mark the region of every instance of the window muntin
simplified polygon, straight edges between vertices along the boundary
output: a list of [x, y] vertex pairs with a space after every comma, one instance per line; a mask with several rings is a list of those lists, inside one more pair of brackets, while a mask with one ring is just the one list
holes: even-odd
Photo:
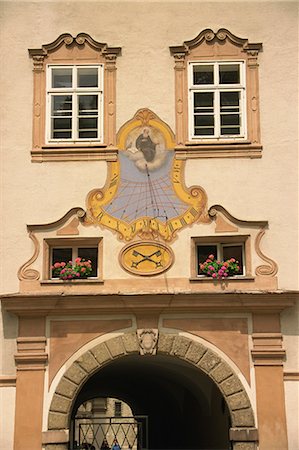
[[245, 113], [246, 109], [245, 86], [245, 61], [233, 62], [217, 61], [219, 62], [207, 62], [197, 63], [193, 62], [189, 64], [189, 127], [190, 139], [224, 139], [231, 138], [233, 139], [246, 137], [246, 120]]
[[63, 246], [61, 247], [55, 247], [51, 248], [50, 272], [50, 278], [54, 279], [59, 277], [53, 275], [53, 271], [51, 269], [52, 265], [56, 262], [62, 262], [62, 261], [66, 262], [72, 261], [74, 262], [77, 257], [79, 257], [85, 260], [90, 260], [92, 267], [92, 271], [89, 277], [98, 277], [98, 247], [69, 247]]
[[47, 130], [48, 142], [60, 142], [93, 141], [102, 142], [103, 114], [103, 69], [102, 65], [85, 66], [57, 66], [49, 65], [48, 69], [47, 85], [48, 83], [47, 94], [48, 98], [47, 105]]
[[240, 271], [236, 275], [245, 275], [245, 262], [244, 243], [216, 243], [214, 244], [197, 244], [196, 248], [197, 252], [197, 265], [198, 275], [204, 275], [200, 269], [200, 264], [202, 263], [212, 254], [215, 256], [216, 260], [223, 261], [233, 258], [239, 262]]

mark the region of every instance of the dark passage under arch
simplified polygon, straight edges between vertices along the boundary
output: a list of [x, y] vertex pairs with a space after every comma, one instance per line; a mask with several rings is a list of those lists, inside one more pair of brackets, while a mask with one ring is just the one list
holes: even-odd
[[104, 366], [90, 377], [81, 388], [76, 398], [72, 411], [72, 423], [80, 405], [88, 400], [103, 397], [110, 397], [117, 398], [127, 403], [131, 408], [134, 415], [148, 415], [148, 449], [209, 449], [226, 450], [230, 449], [229, 437], [230, 415], [225, 400], [216, 384], [203, 372], [193, 365], [176, 357], [167, 355], [143, 356], [134, 354], [116, 359]]

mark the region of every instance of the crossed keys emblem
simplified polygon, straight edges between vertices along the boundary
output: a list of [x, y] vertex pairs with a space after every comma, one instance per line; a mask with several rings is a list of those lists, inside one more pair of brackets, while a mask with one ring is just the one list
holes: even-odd
[[149, 255], [145, 255], [141, 253], [136, 250], [134, 250], [132, 254], [135, 257], [141, 256], [141, 259], [138, 261], [132, 261], [132, 263], [131, 267], [134, 268], [138, 268], [139, 264], [140, 264], [145, 261], [149, 261], [155, 264], [156, 268], [161, 267], [163, 267], [161, 261], [155, 261], [155, 260], [151, 258], [154, 256], [160, 257], [162, 253], [161, 250], [158, 250]]

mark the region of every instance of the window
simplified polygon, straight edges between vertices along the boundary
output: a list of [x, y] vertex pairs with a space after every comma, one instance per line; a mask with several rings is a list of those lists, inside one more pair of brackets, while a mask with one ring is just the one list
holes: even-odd
[[175, 60], [175, 96], [176, 118], [176, 155], [181, 159], [191, 158], [238, 157], [260, 158], [262, 149], [260, 132], [258, 67], [258, 55], [262, 48], [262, 43], [249, 43], [247, 39], [239, 38], [226, 29], [221, 29], [214, 33], [211, 29], [205, 29], [196, 37], [190, 41], [186, 41], [181, 45], [170, 47], [170, 51]]
[[245, 124], [245, 79], [244, 62], [220, 62], [189, 63], [189, 131], [191, 139], [207, 138], [242, 138], [246, 137]]
[[114, 404], [114, 413], [115, 417], [121, 417], [122, 415], [122, 403], [119, 401], [115, 401]]
[[206, 261], [210, 255], [214, 255], [216, 261], [226, 261], [232, 258], [239, 262], [239, 271], [234, 275], [236, 278], [241, 277], [251, 277], [251, 260], [250, 237], [249, 235], [236, 235], [232, 236], [214, 236], [196, 237], [192, 238], [191, 279], [206, 278], [206, 274], [201, 271], [200, 265]]
[[105, 43], [101, 43], [96, 41], [86, 33], [80, 33], [75, 37], [66, 33], [61, 35], [54, 41], [39, 48], [29, 49], [29, 54], [33, 61], [33, 106], [33, 144], [31, 152], [33, 162], [83, 160], [115, 160], [117, 156], [116, 137], [116, 60], [122, 49], [118, 47], [110, 47]]
[[214, 255], [216, 260], [225, 261], [232, 258], [239, 262], [239, 270], [237, 275], [242, 275], [245, 273], [244, 260], [244, 244], [223, 244], [220, 243], [216, 244], [211, 244], [197, 245], [197, 259], [198, 275], [203, 275], [199, 265], [204, 262], [210, 255]]
[[102, 128], [103, 114], [102, 107], [103, 85], [103, 68], [101, 65], [93, 66], [54, 66], [50, 65], [48, 68], [47, 86], [48, 84], [47, 97], [48, 142], [59, 142], [64, 141], [68, 142], [85, 141], [102, 141]]
[[52, 267], [55, 263], [59, 263], [63, 262], [67, 263], [71, 260], [74, 264], [76, 258], [80, 258], [86, 261], [91, 261], [91, 272], [88, 276], [88, 280], [92, 280], [92, 279], [101, 281], [102, 277], [102, 238], [51, 238], [45, 240], [44, 249], [45, 258], [44, 263], [44, 280], [59, 280], [58, 274], [53, 271]]
[[[68, 262], [72, 260], [73, 264], [76, 258], [80, 258], [86, 261], [91, 261], [91, 265], [92, 269], [90, 277], [97, 277], [98, 273], [98, 251], [97, 247], [55, 247], [51, 249], [52, 256], [51, 254], [51, 267], [57, 262]], [[51, 270], [51, 278], [59, 278], [53, 274], [53, 270]]]

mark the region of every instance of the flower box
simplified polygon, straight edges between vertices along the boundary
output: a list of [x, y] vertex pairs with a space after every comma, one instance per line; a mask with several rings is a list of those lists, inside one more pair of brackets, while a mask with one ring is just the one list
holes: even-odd
[[51, 266], [52, 272], [52, 278], [58, 278], [65, 281], [69, 280], [84, 279], [88, 278], [91, 274], [92, 270], [91, 261], [82, 259], [78, 257], [73, 261], [64, 262], [64, 261], [60, 262], [56, 262]]
[[220, 261], [215, 259], [215, 256], [211, 254], [204, 262], [199, 265], [201, 273], [216, 280], [222, 280], [228, 277], [231, 277], [240, 274], [240, 268], [239, 263], [236, 259], [232, 258], [225, 261]]

